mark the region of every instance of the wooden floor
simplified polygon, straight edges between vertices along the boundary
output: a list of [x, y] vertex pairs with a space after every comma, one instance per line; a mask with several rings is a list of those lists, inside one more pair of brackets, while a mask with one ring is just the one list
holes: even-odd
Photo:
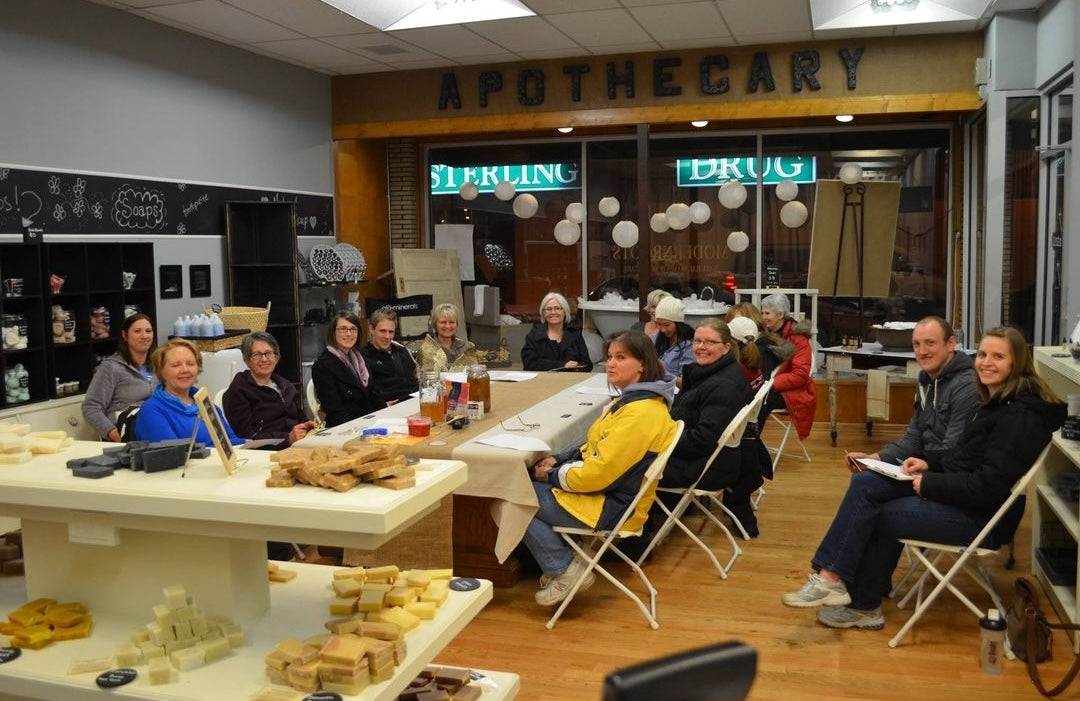
[[[600, 700], [603, 676], [612, 669], [693, 647], [733, 639], [753, 645], [759, 653], [758, 673], [749, 700], [835, 699], [947, 699], [951, 701], [1039, 699], [1021, 661], [1007, 661], [1003, 676], [983, 674], [978, 665], [979, 628], [976, 618], [951, 595], [943, 596], [898, 649], [886, 644], [910, 614], [889, 601], [884, 604], [886, 623], [884, 631], [833, 630], [816, 623], [814, 611], [786, 608], [779, 601], [781, 593], [802, 586], [808, 571], [808, 560], [831, 519], [849, 478], [840, 458], [844, 450], [874, 449], [898, 432], [898, 427], [878, 426], [872, 439], [865, 436], [862, 425], [841, 425], [837, 448], [830, 448], [827, 425], [817, 425], [806, 443], [813, 460], [810, 464], [784, 458], [758, 512], [762, 536], [748, 544], [727, 580], [721, 580], [704, 554], [683, 537], [671, 536], [645, 569], [658, 590], [659, 630], [652, 631], [634, 605], [601, 577], [591, 589], [577, 596], [552, 632], [543, 627], [551, 612], [534, 604], [535, 577], [526, 578], [514, 587], [496, 590], [494, 600], [438, 657], [437, 662], [515, 672], [521, 676], [521, 701]], [[1030, 533], [1026, 516], [1017, 538], [1017, 566], [1008, 572], [995, 560], [992, 573], [1007, 603], [1015, 575], [1030, 575]], [[1043, 673], [1057, 681], [1073, 657], [1064, 636], [1055, 636], [1055, 661], [1041, 666]], [[965, 580], [961, 586], [979, 604], [989, 605], [988, 596]], [[1080, 698], [1079, 682], [1059, 698]], [[766, 431], [766, 443], [774, 441], [773, 426]]]

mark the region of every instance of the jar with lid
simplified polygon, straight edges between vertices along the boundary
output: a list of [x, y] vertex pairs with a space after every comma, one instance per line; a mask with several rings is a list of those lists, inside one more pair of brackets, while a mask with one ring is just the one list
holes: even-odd
[[420, 409], [421, 415], [430, 418], [433, 424], [443, 422], [445, 417], [444, 387], [438, 372], [423, 372], [419, 389]]
[[27, 320], [25, 314], [19, 313], [2, 314], [2, 348], [6, 350], [13, 350], [26, 349], [28, 342], [28, 331]]
[[470, 401], [483, 401], [485, 414], [491, 413], [491, 405], [490, 379], [485, 364], [476, 364], [468, 366], [467, 379], [469, 386], [469, 395]]

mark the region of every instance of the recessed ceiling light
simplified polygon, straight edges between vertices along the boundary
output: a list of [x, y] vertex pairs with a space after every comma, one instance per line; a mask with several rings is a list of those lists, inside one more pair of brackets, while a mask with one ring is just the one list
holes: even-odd
[[573, 132], [573, 127], [569, 126], [563, 126], [565, 127], [560, 127], [556, 129], [561, 133], [566, 134]]
[[443, 0], [323, 0], [321, 1], [380, 30], [389, 31], [404, 29], [466, 23], [536, 15], [518, 0], [457, 0], [450, 2]]
[[696, 120], [689, 122], [693, 127], [700, 128], [707, 126], [709, 124], [708, 120]]
[[847, 123], [853, 121], [854, 116], [850, 114], [839, 114], [834, 117], [838, 122]]

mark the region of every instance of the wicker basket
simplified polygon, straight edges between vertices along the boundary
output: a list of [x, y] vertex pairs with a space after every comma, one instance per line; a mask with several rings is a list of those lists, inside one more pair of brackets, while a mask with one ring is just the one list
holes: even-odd
[[228, 335], [211, 339], [205, 338], [186, 338], [198, 348], [200, 352], [215, 352], [232, 348], [240, 347], [244, 338], [246, 337], [247, 333], [240, 333], [233, 335]]
[[[222, 307], [218, 313], [226, 331], [234, 329], [246, 329], [250, 331], [265, 331], [267, 327], [270, 305], [268, 304], [265, 308], [259, 307], [235, 306]], [[207, 308], [205, 313], [210, 314], [214, 310]]]

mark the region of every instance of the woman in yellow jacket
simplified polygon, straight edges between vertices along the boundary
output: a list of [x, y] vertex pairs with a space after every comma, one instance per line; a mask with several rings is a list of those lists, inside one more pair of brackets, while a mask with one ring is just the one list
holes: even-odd
[[[563, 600], [584, 566], [553, 528], [559, 526], [609, 528], [614, 526], [639, 490], [647, 468], [672, 440], [676, 428], [668, 410], [674, 396], [674, 378], [666, 373], [659, 361], [652, 341], [640, 331], [615, 333], [606, 340], [604, 354], [608, 383], [622, 392], [590, 428], [584, 445], [542, 459], [533, 466], [534, 485], [540, 507], [527, 528], [524, 542], [542, 569], [541, 586], [535, 597], [538, 604], [551, 607]], [[640, 501], [624, 528], [635, 529], [644, 523], [655, 494], [654, 490]], [[595, 577], [590, 572], [578, 591], [591, 587]]]

